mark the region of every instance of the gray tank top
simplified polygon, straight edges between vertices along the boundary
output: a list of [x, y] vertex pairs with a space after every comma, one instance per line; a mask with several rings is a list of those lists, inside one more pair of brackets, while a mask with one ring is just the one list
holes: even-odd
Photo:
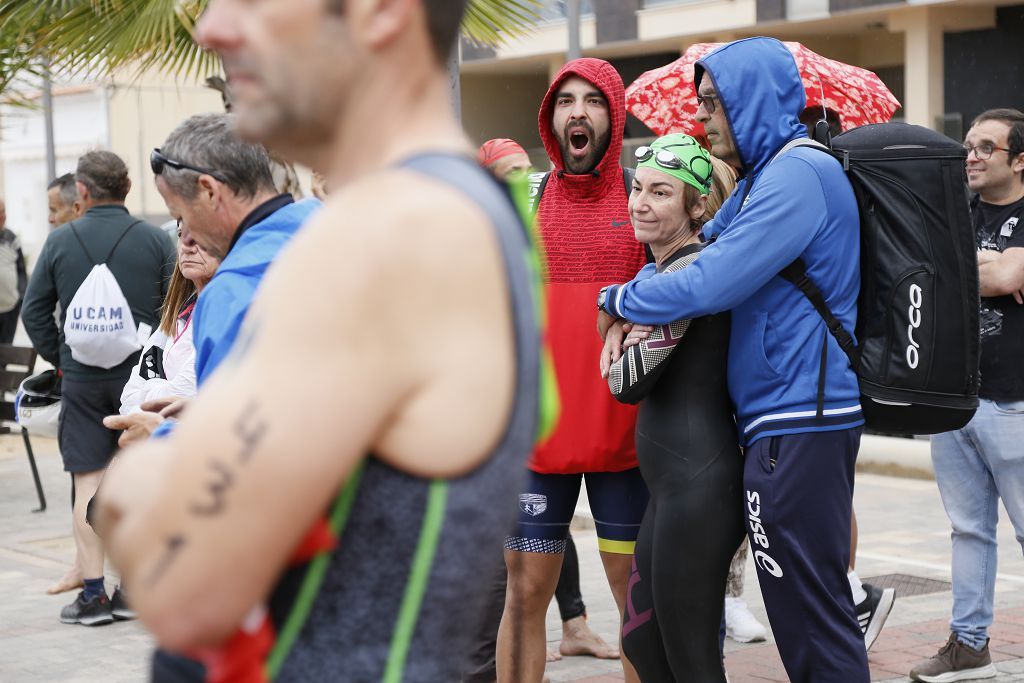
[[447, 154], [427, 154], [407, 160], [401, 167], [441, 180], [457, 188], [486, 212], [499, 239], [508, 281], [516, 341], [516, 391], [510, 419], [499, 445], [476, 470], [461, 478], [427, 480], [402, 473], [370, 455], [342, 491], [329, 515], [339, 540], [334, 550], [286, 572], [269, 602], [278, 640], [266, 665], [272, 680], [308, 683], [316, 681], [378, 682], [441, 682], [458, 680], [469, 651], [469, 637], [478, 627], [489, 576], [496, 574], [502, 540], [514, 521], [516, 498], [538, 427], [541, 340], [536, 316], [534, 283], [529, 258], [530, 240], [507, 191], [471, 159]]

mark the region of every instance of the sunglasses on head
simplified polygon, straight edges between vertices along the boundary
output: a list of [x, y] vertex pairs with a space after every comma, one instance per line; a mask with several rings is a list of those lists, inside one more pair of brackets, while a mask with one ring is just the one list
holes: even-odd
[[178, 170], [190, 170], [202, 174], [210, 175], [222, 183], [228, 183], [227, 179], [220, 173], [215, 171], [195, 166], [179, 161], [170, 158], [163, 154], [159, 148], [154, 148], [150, 156], [150, 163], [152, 172], [156, 175], [162, 175], [165, 165]]
[[642, 146], [637, 148], [634, 154], [638, 163], [647, 161], [653, 157], [658, 165], [664, 168], [672, 170], [687, 169], [702, 186], [708, 187], [712, 176], [713, 168], [710, 162], [701, 156], [697, 156], [686, 162], [668, 149], [655, 149], [649, 146]]

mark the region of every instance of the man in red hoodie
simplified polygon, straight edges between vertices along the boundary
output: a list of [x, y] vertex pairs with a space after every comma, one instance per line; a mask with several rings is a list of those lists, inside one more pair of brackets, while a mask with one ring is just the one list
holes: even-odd
[[[615, 68], [601, 59], [583, 58], [564, 65], [545, 95], [539, 114], [539, 132], [554, 168], [539, 199], [538, 218], [547, 258], [549, 335], [562, 403], [561, 415], [555, 434], [532, 454], [528, 483], [520, 499], [519, 527], [505, 541], [509, 588], [498, 641], [498, 680], [534, 683], [542, 679], [545, 660], [545, 615], [556, 586], [567, 534], [584, 476], [597, 530], [601, 556], [620, 615], [624, 608], [634, 542], [649, 497], [637, 466], [634, 444], [635, 408], [615, 403], [593, 365], [602, 348], [593, 330], [593, 299], [602, 286], [628, 279], [646, 262], [643, 246], [635, 240], [628, 213], [628, 199], [620, 157], [625, 120], [624, 85]], [[627, 680], [639, 680], [629, 663], [622, 658]]]

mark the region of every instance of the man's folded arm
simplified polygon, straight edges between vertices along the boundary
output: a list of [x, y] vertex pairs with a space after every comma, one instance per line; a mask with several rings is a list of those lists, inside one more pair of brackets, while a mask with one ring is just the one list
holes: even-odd
[[797, 192], [795, 188], [809, 187], [810, 182], [821, 187], [817, 175], [806, 161], [787, 157], [776, 162], [759, 178], [742, 211], [690, 267], [670, 273], [663, 273], [642, 281], [634, 280], [624, 285], [610, 287], [607, 293], [607, 308], [610, 315], [638, 323], [659, 325], [730, 310], [748, 298], [803, 253], [824, 220], [826, 209], [823, 192]]

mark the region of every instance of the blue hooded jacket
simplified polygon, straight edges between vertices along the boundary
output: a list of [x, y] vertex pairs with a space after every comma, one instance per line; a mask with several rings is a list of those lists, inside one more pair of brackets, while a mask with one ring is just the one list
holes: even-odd
[[[209, 282], [198, 297], [192, 318], [197, 386], [201, 387], [211, 374], [232, 351], [244, 320], [267, 268], [309, 218], [322, 204], [318, 199], [307, 199], [286, 205], [246, 230], [230, 250]], [[158, 425], [152, 434], [152, 438], [164, 438], [175, 430], [177, 420], [168, 419]]]
[[[805, 105], [804, 87], [793, 56], [781, 42], [764, 37], [735, 41], [716, 50], [697, 62], [694, 81], [711, 78], [727, 117], [742, 164], [742, 180], [704, 231], [706, 237], [717, 237], [687, 269], [656, 275], [652, 264], [645, 267], [632, 282], [608, 288], [606, 308], [613, 315], [644, 324], [660, 324], [732, 310], [728, 381], [744, 445], [765, 436], [846, 429], [863, 424], [857, 379], [846, 356], [804, 294], [777, 274], [798, 257], [804, 259], [808, 275], [823, 293], [828, 305], [847, 330], [855, 329], [859, 274], [859, 217], [853, 190], [838, 162], [817, 150], [799, 146], [772, 160], [787, 143], [807, 135], [797, 117]], [[818, 409], [818, 390], [823, 343], [826, 347], [823, 410]], [[679, 351], [685, 353], [685, 338]]]
[[199, 296], [193, 315], [196, 377], [200, 386], [232, 350], [243, 322], [266, 270], [299, 229], [322, 204], [318, 199], [308, 199], [286, 205], [245, 231], [224, 259], [212, 279]]

